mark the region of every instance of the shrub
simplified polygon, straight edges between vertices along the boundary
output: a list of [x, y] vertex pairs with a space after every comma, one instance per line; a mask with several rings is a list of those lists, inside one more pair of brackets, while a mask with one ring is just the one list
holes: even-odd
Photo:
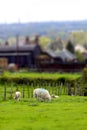
[[87, 68], [85, 67], [82, 72], [82, 75], [80, 79], [80, 84], [81, 88], [80, 86], [81, 93], [85, 96], [87, 96]]

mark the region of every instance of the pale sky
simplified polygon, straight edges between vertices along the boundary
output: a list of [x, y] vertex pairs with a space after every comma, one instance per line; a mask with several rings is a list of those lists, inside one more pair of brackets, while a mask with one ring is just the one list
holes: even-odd
[[0, 23], [5, 23], [21, 22], [33, 22], [50, 21], [59, 21], [76, 20], [87, 20], [87, 0], [0, 0]]

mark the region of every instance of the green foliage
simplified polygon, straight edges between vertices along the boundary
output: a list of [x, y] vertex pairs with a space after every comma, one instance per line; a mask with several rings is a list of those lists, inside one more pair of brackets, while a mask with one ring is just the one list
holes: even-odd
[[75, 51], [74, 46], [70, 40], [69, 40], [66, 46], [66, 49], [70, 51], [71, 53], [75, 53]]
[[80, 78], [80, 74], [74, 74], [74, 75], [66, 73], [66, 74], [51, 73], [7, 73], [1, 76], [0, 77], [0, 83], [3, 84], [6, 82], [9, 82], [7, 83], [12, 82], [13, 82], [17, 84], [29, 84], [27, 83], [31, 84], [31, 83], [35, 84], [39, 83], [40, 84], [47, 83], [45, 84], [54, 83], [60, 83], [61, 82], [62, 83], [78, 79], [79, 76]]
[[83, 83], [87, 83], [87, 68], [84, 68], [82, 72], [82, 81]]
[[45, 36], [41, 36], [43, 37], [40, 37], [40, 44], [45, 48], [47, 48], [48, 45], [51, 41], [51, 39]]
[[[60, 38], [65, 40], [66, 41], [68, 39], [72, 39], [70, 40], [74, 42], [72, 43], [79, 44], [86, 44], [87, 42], [87, 21], [72, 22], [74, 21], [71, 22], [48, 22], [30, 23], [12, 24], [8, 24], [4, 25], [6, 24], [1, 25], [1, 30], [0, 34], [1, 38], [0, 41], [3, 42], [3, 40], [8, 40], [12, 42], [13, 44], [15, 41], [14, 37], [18, 34], [19, 34], [21, 38], [21, 36], [25, 37], [25, 36], [29, 35], [29, 37], [31, 37], [35, 35], [35, 34], [39, 34], [41, 36], [45, 36], [53, 40], [54, 39], [59, 36]], [[73, 31], [74, 30], [76, 31]], [[73, 33], [70, 33], [71, 32]]]
[[56, 39], [55, 39], [50, 43], [49, 48], [55, 51], [58, 50], [62, 50], [63, 48], [63, 41], [60, 39], [62, 38], [56, 37]]
[[87, 31], [77, 31], [72, 33], [71, 34], [70, 38], [74, 43], [75, 44], [79, 43], [77, 44], [83, 44], [81, 45], [86, 44], [87, 44]]
[[[82, 74], [72, 74], [74, 75], [66, 73], [65, 74], [51, 73], [30, 73], [32, 72], [28, 73], [19, 73], [15, 72], [17, 73], [5, 73], [4, 75], [0, 76], [0, 85], [1, 83], [0, 90], [0, 100], [5, 99], [3, 100], [8, 100], [8, 98], [12, 99], [12, 95], [16, 90], [20, 90], [22, 92], [23, 98], [25, 94], [25, 97], [32, 97], [33, 91], [33, 89], [38, 87], [45, 88], [52, 94], [54, 93], [60, 95], [67, 95], [67, 94], [71, 95], [71, 90], [73, 86], [74, 89], [75, 83], [81, 75]], [[74, 90], [73, 93], [74, 94], [75, 94]]]
[[87, 96], [87, 68], [84, 68], [82, 72], [82, 75], [80, 79], [79, 78], [80, 91], [81, 96], [83, 94], [85, 96]]
[[84, 58], [81, 52], [80, 51], [76, 51], [75, 53], [77, 58], [79, 62], [84, 62]]

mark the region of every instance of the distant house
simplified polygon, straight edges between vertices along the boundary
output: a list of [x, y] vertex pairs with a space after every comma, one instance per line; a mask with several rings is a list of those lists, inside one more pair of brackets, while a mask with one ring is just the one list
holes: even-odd
[[84, 46], [80, 45], [76, 45], [75, 50], [75, 51], [79, 51], [82, 55], [83, 56], [83, 60], [86, 61], [87, 64], [87, 50]]
[[46, 50], [40, 55], [39, 56], [37, 62], [38, 60], [38, 67], [40, 71], [50, 71], [48, 72], [52, 71], [67, 72], [75, 72], [80, 71], [84, 68], [85, 64], [86, 63], [79, 63], [76, 56], [67, 50], [65, 49], [64, 49], [60, 51]]
[[72, 64], [76, 62], [72, 62], [76, 60], [76, 56], [67, 50], [65, 49], [60, 50], [56, 51], [50, 50], [43, 50], [39, 43], [39, 40], [37, 35], [33, 41], [31, 41], [27, 36], [26, 39], [23, 41], [19, 42], [17, 38], [16, 44], [12, 45], [8, 44], [0, 45], [0, 58], [6, 58], [8, 62], [8, 64], [13, 63], [15, 63], [19, 68], [23, 67], [32, 68], [40, 68], [44, 69], [42, 68], [49, 70], [49, 69], [53, 70], [57, 70], [57, 69], [61, 71], [62, 70], [68, 70], [71, 66], [71, 69], [75, 68], [76, 70], [76, 66], [78, 68], [80, 68], [77, 64], [73, 65], [75, 64]]
[[65, 49], [58, 51], [46, 50], [47, 56], [48, 54], [50, 58], [51, 56], [51, 60], [53, 57], [54, 62], [58, 63], [65, 62], [70, 62], [76, 60], [76, 56], [69, 51]]
[[64, 62], [68, 61], [67, 62], [73, 61], [77, 59], [75, 55], [76, 54], [73, 54], [69, 51], [66, 49], [64, 49], [60, 51], [56, 51], [55, 53], [57, 57], [60, 57]]
[[76, 45], [75, 47], [75, 51], [78, 51], [82, 53], [86, 51], [85, 47], [81, 45]]
[[[2, 58], [6, 58], [8, 59], [8, 63], [14, 63], [18, 65], [20, 67], [35, 67], [35, 60], [36, 56], [41, 54], [42, 52], [40, 45], [35, 43], [30, 43], [32, 44], [25, 44], [11, 45], [1, 45], [0, 48], [0, 57]], [[28, 39], [26, 39], [27, 41], [28, 43]]]

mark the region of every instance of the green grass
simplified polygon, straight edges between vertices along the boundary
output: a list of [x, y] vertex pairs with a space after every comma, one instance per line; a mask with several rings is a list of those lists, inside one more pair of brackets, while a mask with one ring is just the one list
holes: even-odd
[[75, 79], [81, 76], [81, 73], [73, 73], [75, 74], [69, 73], [61, 73], [63, 74], [59, 73], [51, 73], [41, 72], [43, 73], [39, 72], [41, 73], [37, 72], [20, 72], [22, 73], [18, 72], [14, 73], [5, 72], [4, 75], [4, 76], [9, 77], [23, 77], [36, 78], [40, 78], [45, 79], [43, 78], [50, 79], [55, 79], [63, 77]]
[[50, 102], [38, 102], [34, 99], [30, 98], [31, 99], [21, 99], [21, 101], [17, 102], [13, 100], [4, 101], [0, 102], [0, 130], [86, 130], [87, 128], [87, 97], [77, 96], [60, 96], [59, 99], [52, 99], [52, 101]]

